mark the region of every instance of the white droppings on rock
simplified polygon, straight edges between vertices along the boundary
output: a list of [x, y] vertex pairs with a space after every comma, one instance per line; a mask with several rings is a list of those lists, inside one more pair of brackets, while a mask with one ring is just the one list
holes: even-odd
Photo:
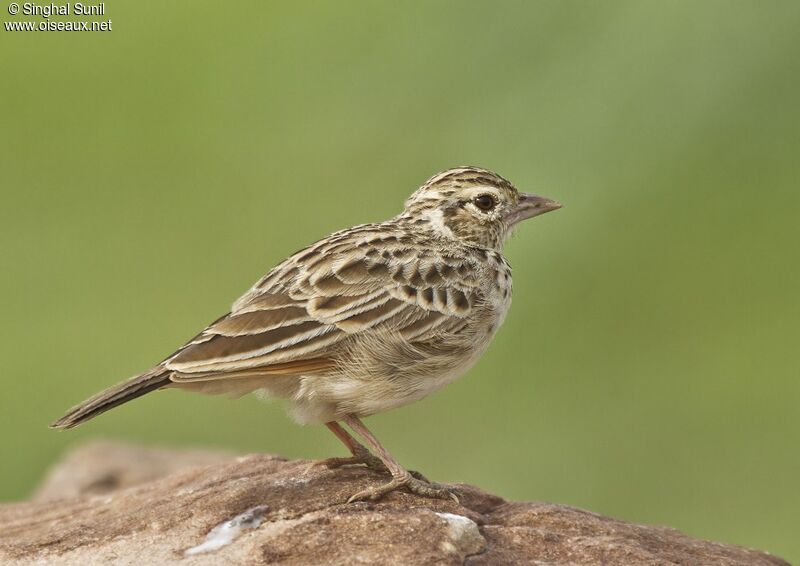
[[261, 524], [268, 509], [267, 505], [260, 505], [252, 508], [229, 520], [214, 527], [208, 534], [203, 543], [194, 547], [187, 549], [183, 554], [187, 556], [215, 551], [230, 544], [241, 535], [244, 530], [255, 529]]
[[444, 541], [442, 545], [443, 550], [453, 553], [457, 553], [463, 556], [480, 552], [486, 547], [486, 541], [475, 522], [468, 517], [456, 514], [437, 512], [435, 514], [446, 521], [448, 525], [448, 533], [449, 541]]

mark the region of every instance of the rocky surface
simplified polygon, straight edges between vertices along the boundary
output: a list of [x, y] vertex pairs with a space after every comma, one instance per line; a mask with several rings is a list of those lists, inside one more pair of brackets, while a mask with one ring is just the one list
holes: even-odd
[[783, 560], [762, 552], [691, 538], [673, 529], [632, 524], [566, 506], [541, 503], [509, 502], [470, 486], [460, 486], [461, 503], [428, 500], [398, 492], [379, 502], [344, 504], [350, 494], [386, 479], [369, 470], [356, 468], [329, 470], [298, 460], [290, 461], [271, 455], [232, 456], [214, 452], [168, 451], [99, 443], [72, 453], [56, 468], [33, 501], [0, 505], [0, 563], [5, 564], [235, 564], [313, 565], [318, 564], [525, 564], [558, 565], [607, 564], [646, 565], [786, 565]]
[[186, 468], [226, 462], [237, 456], [232, 452], [206, 450], [164, 449], [123, 444], [114, 442], [97, 441], [81, 446], [67, 453], [59, 464], [52, 469], [32, 498], [37, 501], [66, 499], [82, 495], [102, 494], [154, 480]]

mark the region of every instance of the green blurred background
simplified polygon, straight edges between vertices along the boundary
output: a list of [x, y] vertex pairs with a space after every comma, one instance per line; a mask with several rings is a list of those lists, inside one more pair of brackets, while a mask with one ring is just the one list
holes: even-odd
[[315, 458], [344, 453], [325, 427], [297, 427], [279, 406], [170, 392], [148, 396], [69, 433], [56, 433], [45, 426], [76, 401], [152, 365], [220, 314], [258, 277], [287, 254], [336, 229], [395, 215], [410, 192], [434, 172], [463, 163], [493, 168], [524, 189], [561, 200], [565, 209], [526, 224], [506, 248], [516, 276], [514, 305], [491, 349], [468, 376], [424, 402], [368, 419], [375, 432], [404, 464], [438, 480], [471, 482], [509, 498], [558, 501], [633, 521], [670, 525], [697, 536], [762, 548], [799, 561], [800, 375], [800, 3], [792, 1], [418, 2], [213, 3], [106, 2], [114, 30], [106, 33], [12, 33], [0, 29], [1, 288], [4, 302], [0, 415], [0, 500], [24, 499], [67, 446], [98, 436], [159, 445], [207, 446]]

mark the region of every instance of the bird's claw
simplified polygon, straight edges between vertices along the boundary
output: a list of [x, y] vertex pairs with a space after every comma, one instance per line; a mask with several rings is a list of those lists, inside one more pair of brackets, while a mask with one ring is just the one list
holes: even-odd
[[382, 461], [367, 450], [359, 450], [353, 455], [349, 457], [341, 457], [329, 458], [316, 463], [315, 466], [323, 466], [332, 469], [342, 467], [358, 466], [363, 465], [376, 472], [388, 474], [389, 470]]
[[400, 489], [405, 489], [411, 493], [424, 497], [438, 499], [449, 499], [458, 504], [460, 501], [453, 488], [419, 479], [408, 472], [403, 475], [393, 477], [391, 481], [381, 486], [365, 489], [355, 494], [348, 499], [348, 503], [359, 501], [374, 501], [393, 491]]

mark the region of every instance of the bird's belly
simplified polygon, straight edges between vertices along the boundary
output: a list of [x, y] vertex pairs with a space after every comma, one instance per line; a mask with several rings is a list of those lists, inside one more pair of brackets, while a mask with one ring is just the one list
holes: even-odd
[[451, 383], [468, 371], [481, 356], [490, 342], [501, 319], [496, 319], [458, 339], [444, 338], [445, 344], [439, 344], [426, 350], [424, 356], [413, 357], [400, 364], [395, 357], [387, 356], [393, 362], [381, 364], [377, 358], [372, 357], [369, 364], [354, 364], [338, 373], [321, 376], [304, 376], [301, 384], [292, 400], [292, 414], [300, 423], [316, 423], [339, 419], [347, 413], [362, 417], [396, 408], [422, 399]]
[[351, 414], [362, 417], [390, 410], [422, 399], [444, 387], [465, 373], [478, 360], [476, 356], [451, 367], [449, 371], [435, 375], [422, 375], [411, 373], [388, 379], [382, 376], [377, 376], [366, 378], [345, 375], [333, 377], [304, 376], [300, 394], [295, 398], [294, 415], [300, 421], [306, 423], [336, 420], [347, 414]]

